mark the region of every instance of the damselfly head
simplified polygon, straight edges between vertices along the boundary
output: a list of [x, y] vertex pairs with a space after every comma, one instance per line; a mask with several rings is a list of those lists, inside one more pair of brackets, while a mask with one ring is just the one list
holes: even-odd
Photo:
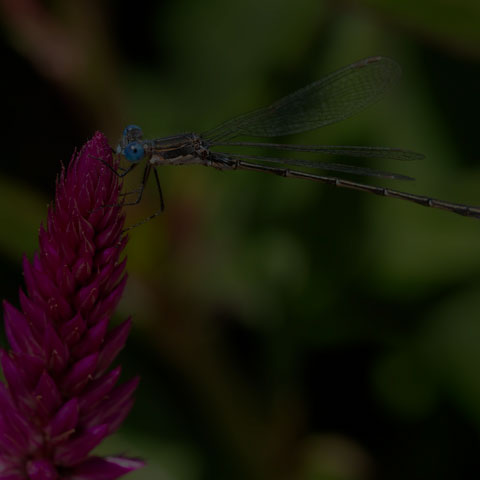
[[133, 124], [127, 126], [123, 131], [122, 136], [118, 145], [117, 144], [116, 152], [118, 155], [122, 154], [126, 156], [125, 150], [129, 144], [133, 142], [137, 142], [141, 141], [143, 137], [143, 133], [142, 129], [138, 126]]

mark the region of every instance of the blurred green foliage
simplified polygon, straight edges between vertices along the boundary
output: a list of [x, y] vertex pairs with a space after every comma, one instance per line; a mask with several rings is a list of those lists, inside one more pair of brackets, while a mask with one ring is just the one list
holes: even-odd
[[[480, 229], [477, 221], [388, 199], [259, 174], [192, 167], [159, 170], [168, 209], [160, 218], [132, 231], [127, 253], [130, 279], [118, 316], [134, 316], [134, 331], [121, 360], [127, 375], [142, 374], [136, 407], [121, 431], [100, 448], [103, 453], [122, 451], [146, 458], [149, 465], [128, 478], [187, 480], [220, 479], [328, 480], [466, 478], [477, 463], [480, 426], [480, 318]], [[16, 283], [11, 284], [23, 252], [32, 255], [37, 230], [61, 164], [97, 129], [107, 132], [114, 146], [124, 124], [141, 124], [147, 137], [207, 129], [228, 118], [266, 104], [342, 66], [371, 55], [388, 55], [404, 67], [403, 83], [383, 102], [340, 124], [286, 139], [296, 143], [388, 145], [424, 152], [428, 158], [413, 165], [374, 160], [367, 165], [417, 177], [413, 184], [383, 183], [388, 186], [462, 203], [480, 204], [480, 159], [477, 143], [480, 66], [479, 1], [386, 1], [250, 0], [226, 2], [188, 0], [155, 2], [76, 2], [72, 0], [40, 5], [57, 23], [71, 49], [66, 65], [34, 38], [20, 12], [4, 7], [2, 47], [6, 76], [4, 114], [10, 120], [2, 133], [5, 160], [0, 171], [0, 252], [5, 266], [1, 279], [5, 298], [15, 304]], [[157, 209], [157, 193], [151, 187], [141, 205], [128, 211], [130, 225]]]

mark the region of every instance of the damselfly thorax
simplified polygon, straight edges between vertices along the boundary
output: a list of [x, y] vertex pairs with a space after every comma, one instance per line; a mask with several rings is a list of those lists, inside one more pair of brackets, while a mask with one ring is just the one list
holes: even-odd
[[137, 134], [137, 140], [143, 148], [144, 152], [144, 158], [153, 166], [162, 166], [173, 165], [175, 166], [201, 164], [199, 165], [212, 166], [221, 169], [228, 168], [232, 168], [234, 162], [225, 160], [211, 152], [207, 144], [200, 135], [193, 133], [186, 133], [163, 138], [150, 140], [143, 140]]

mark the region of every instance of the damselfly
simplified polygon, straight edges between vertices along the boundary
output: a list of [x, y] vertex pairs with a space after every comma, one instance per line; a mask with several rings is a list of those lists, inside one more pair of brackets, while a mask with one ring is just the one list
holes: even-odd
[[360, 183], [333, 176], [326, 176], [289, 168], [299, 167], [399, 180], [411, 180], [411, 177], [353, 165], [320, 162], [314, 159], [309, 160], [216, 151], [220, 147], [251, 147], [279, 151], [302, 152], [358, 157], [383, 158], [402, 160], [417, 160], [423, 158], [422, 154], [406, 150], [386, 147], [354, 146], [302, 145], [232, 141], [238, 136], [271, 137], [287, 135], [316, 129], [348, 118], [379, 99], [400, 75], [400, 66], [389, 58], [377, 56], [368, 58], [349, 65], [265, 107], [237, 117], [201, 134], [193, 133], [181, 134], [158, 139], [144, 140], [141, 128], [135, 125], [126, 126], [116, 152], [130, 162], [130, 166], [115, 173], [122, 177], [128, 174], [145, 158], [146, 162], [141, 184], [135, 192], [138, 198], [123, 205], [135, 205], [140, 203], [148, 177], [153, 169], [160, 197], [160, 209], [144, 221], [156, 217], [164, 208], [164, 202], [156, 167], [166, 165], [187, 165], [198, 164], [224, 170], [240, 169], [271, 173], [282, 176], [311, 180], [340, 187], [368, 192], [382, 196], [398, 198], [428, 207], [443, 209], [457, 214], [480, 218], [480, 208], [438, 200], [427, 196], [416, 195], [387, 188]]

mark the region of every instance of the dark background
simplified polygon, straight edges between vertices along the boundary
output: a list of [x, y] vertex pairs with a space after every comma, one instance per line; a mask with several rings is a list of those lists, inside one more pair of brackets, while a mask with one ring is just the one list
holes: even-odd
[[[132, 231], [127, 249], [129, 282], [116, 318], [134, 317], [134, 330], [121, 359], [126, 376], [142, 375], [136, 406], [122, 429], [99, 449], [103, 453], [122, 452], [147, 459], [149, 466], [129, 476], [133, 479], [209, 480], [214, 479], [342, 480], [471, 478], [479, 470], [480, 390], [480, 224], [474, 220], [401, 202], [301, 181], [247, 172], [222, 172], [201, 167], [160, 169], [167, 209], [163, 216]], [[340, 124], [286, 139], [298, 143], [388, 145], [424, 152], [427, 159], [413, 163], [353, 160], [361, 164], [414, 176], [414, 183], [382, 182], [386, 186], [463, 203], [480, 204], [480, 156], [478, 148], [480, 97], [480, 3], [476, 0], [361, 0], [355, 1], [275, 0], [75, 1], [1, 0], [2, 142], [0, 169], [0, 282], [2, 296], [17, 305], [17, 290], [22, 281], [20, 257], [37, 249], [37, 230], [53, 197], [55, 176], [72, 155], [97, 129], [106, 133], [114, 146], [127, 123], [141, 124], [148, 138], [207, 129], [228, 118], [266, 104], [342, 66], [371, 55], [389, 55], [403, 66], [402, 82], [383, 102]], [[157, 209], [158, 195], [151, 187], [141, 205], [128, 211], [128, 224], [137, 222]]]

